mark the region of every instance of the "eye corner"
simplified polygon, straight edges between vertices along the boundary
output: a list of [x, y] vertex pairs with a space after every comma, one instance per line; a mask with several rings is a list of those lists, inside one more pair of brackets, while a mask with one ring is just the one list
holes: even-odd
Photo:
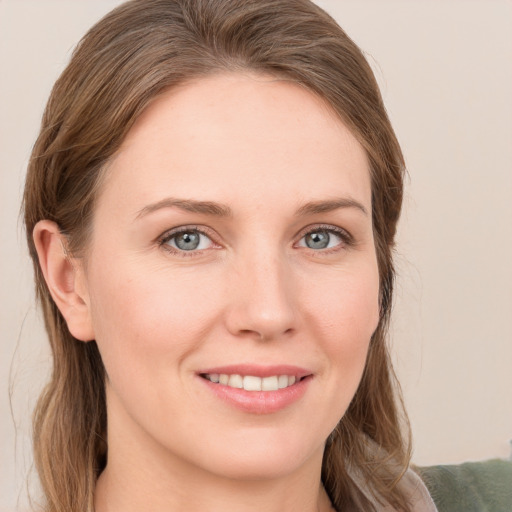
[[[325, 255], [335, 252], [341, 251], [356, 244], [353, 237], [345, 228], [328, 224], [316, 224], [318, 225], [309, 226], [303, 229], [298, 235], [298, 240], [294, 245], [297, 247], [312, 251], [314, 253]], [[316, 240], [312, 239], [312, 245], [308, 245], [307, 238], [314, 235], [319, 235]], [[332, 246], [333, 239], [338, 241]]]
[[[214, 236], [211, 232], [211, 229], [202, 226], [190, 225], [176, 227], [166, 231], [156, 239], [156, 243], [160, 249], [164, 250], [167, 254], [175, 255], [181, 257], [189, 257], [201, 255], [210, 250], [220, 249], [222, 246], [215, 241]], [[184, 238], [177, 242], [176, 239], [182, 234]]]

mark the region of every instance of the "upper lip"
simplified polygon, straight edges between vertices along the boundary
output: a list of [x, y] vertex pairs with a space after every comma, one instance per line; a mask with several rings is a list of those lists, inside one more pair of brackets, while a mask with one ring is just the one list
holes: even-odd
[[266, 377], [283, 375], [294, 376], [299, 379], [314, 373], [309, 370], [293, 365], [284, 364], [276, 365], [237, 364], [235, 365], [219, 366], [203, 369], [196, 373], [200, 375], [211, 374], [221, 374], [249, 376], [254, 376], [263, 378]]

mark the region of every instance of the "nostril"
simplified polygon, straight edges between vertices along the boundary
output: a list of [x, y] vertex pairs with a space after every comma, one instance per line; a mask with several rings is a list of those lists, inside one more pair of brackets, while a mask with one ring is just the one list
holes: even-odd
[[288, 328], [281, 332], [279, 329], [271, 329], [259, 330], [243, 329], [239, 331], [239, 335], [243, 337], [253, 337], [260, 341], [266, 342], [275, 340], [284, 336], [289, 336], [294, 332], [294, 328]]

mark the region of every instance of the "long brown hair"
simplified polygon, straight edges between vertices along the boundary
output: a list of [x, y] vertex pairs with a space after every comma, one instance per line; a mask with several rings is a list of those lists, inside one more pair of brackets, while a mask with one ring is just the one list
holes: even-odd
[[[324, 99], [351, 130], [366, 150], [371, 166], [373, 223], [380, 279], [380, 321], [371, 341], [363, 378], [349, 408], [326, 443], [322, 473], [323, 482], [336, 509], [374, 510], [372, 502], [384, 500], [399, 510], [408, 510], [407, 497], [397, 484], [409, 463], [409, 430], [385, 342], [392, 297], [394, 275], [392, 253], [396, 227], [401, 208], [404, 163], [401, 151], [385, 110], [375, 78], [361, 51], [329, 15], [308, 0], [131, 0], [112, 11], [85, 35], [52, 91], [30, 161], [24, 197], [25, 221], [29, 248], [34, 264], [37, 294], [42, 306], [53, 355], [53, 374], [37, 405], [34, 420], [35, 461], [46, 498], [46, 512], [92, 511], [95, 482], [105, 465], [107, 456], [104, 369], [95, 341], [84, 343], [74, 338], [50, 295], [38, 263], [31, 231], [40, 219], [53, 220], [67, 236], [71, 253], [78, 257], [87, 245], [92, 212], [107, 162], [117, 150], [139, 114], [162, 92], [192, 79], [222, 71], [251, 70], [294, 81]], [[354, 475], [363, 483], [368, 492], [364, 494]]]

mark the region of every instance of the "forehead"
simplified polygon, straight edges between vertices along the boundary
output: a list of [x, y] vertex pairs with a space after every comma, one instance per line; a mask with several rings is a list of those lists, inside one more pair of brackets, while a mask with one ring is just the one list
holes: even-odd
[[346, 192], [368, 201], [370, 196], [370, 180], [366, 153], [347, 127], [319, 97], [295, 83], [265, 75], [233, 73], [215, 75], [199, 79], [168, 91], [156, 99], [136, 121], [111, 164], [107, 176], [106, 189], [114, 187], [123, 200], [133, 199], [140, 203], [155, 201], [162, 195], [209, 200], [232, 201], [257, 198], [262, 201], [279, 198], [286, 191], [287, 197], [339, 195]]

